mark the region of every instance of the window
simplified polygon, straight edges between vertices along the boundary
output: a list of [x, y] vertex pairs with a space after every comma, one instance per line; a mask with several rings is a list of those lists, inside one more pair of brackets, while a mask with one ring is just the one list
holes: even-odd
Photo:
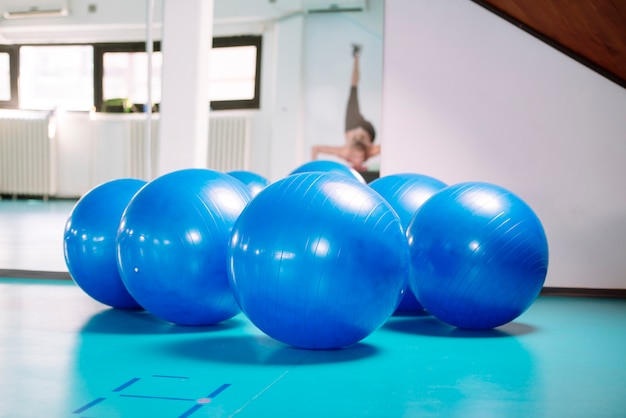
[[211, 50], [209, 73], [209, 82], [211, 86], [209, 96], [211, 101], [238, 100], [252, 100], [255, 95], [255, 74], [256, 48], [252, 46], [238, 46], [240, 47], [220, 48], [215, 48]]
[[11, 101], [11, 83], [10, 60], [10, 54], [7, 52], [0, 52], [0, 101]]
[[[259, 108], [261, 43], [262, 36], [214, 37], [209, 64], [209, 91], [210, 105], [212, 110]], [[144, 43], [126, 43], [124, 44], [96, 44], [95, 49], [95, 88], [96, 108], [102, 111], [102, 105], [105, 101], [113, 99], [129, 99], [134, 106], [142, 109], [147, 100], [147, 57]], [[160, 51], [160, 43], [156, 42], [154, 48], [152, 67], [152, 102], [159, 104], [161, 97], [161, 79], [162, 55]]]
[[[102, 110], [103, 103], [112, 99], [128, 99], [137, 111], [142, 111], [148, 100], [147, 74], [148, 66], [148, 57], [145, 51], [145, 43], [126, 43], [124, 44], [98, 44], [95, 48], [95, 75], [96, 79], [95, 94], [97, 110]], [[161, 99], [161, 79], [162, 57], [160, 50], [160, 43], [155, 43], [152, 62], [151, 99], [152, 103], [159, 103]]]
[[0, 108], [13, 108], [17, 106], [17, 48], [10, 46], [0, 46]]
[[[102, 110], [105, 102], [115, 102], [126, 111], [128, 102], [134, 106], [134, 110], [142, 111], [148, 99], [147, 73], [148, 63], [144, 42], [131, 43], [115, 43], [39, 45], [0, 45], [0, 107], [36, 110], [50, 110], [58, 107], [76, 111]], [[214, 37], [209, 62], [209, 96], [211, 109], [256, 109], [260, 104], [261, 36]], [[160, 51], [160, 42], [155, 42], [153, 49], [151, 95], [152, 102], [158, 105], [161, 99], [161, 81], [162, 55]]]
[[[104, 54], [103, 59], [103, 100], [118, 98], [128, 97], [132, 103], [139, 103], [144, 104], [148, 102], [148, 57], [146, 52], [135, 52], [131, 53], [121, 52], [109, 52]], [[161, 84], [160, 80], [162, 57], [160, 51], [153, 54], [151, 86], [151, 98], [153, 102], [160, 102], [161, 98]]]
[[39, 45], [35, 46], [20, 46], [19, 51], [19, 87], [20, 108], [25, 109], [46, 110], [61, 107], [67, 110], [90, 110], [94, 104], [93, 87], [93, 47], [89, 45]]
[[260, 102], [260, 69], [262, 36], [241, 36], [235, 37], [214, 38], [209, 64], [209, 95], [211, 102], [212, 110], [228, 109], [259, 108]]

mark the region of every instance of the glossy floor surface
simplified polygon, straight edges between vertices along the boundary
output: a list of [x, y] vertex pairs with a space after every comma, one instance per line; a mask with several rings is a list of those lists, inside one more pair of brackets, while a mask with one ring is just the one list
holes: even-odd
[[61, 276], [59, 272], [67, 273], [63, 252], [63, 237], [65, 224], [76, 202], [75, 200], [51, 200], [45, 201], [37, 199], [5, 199], [0, 199], [0, 275], [8, 276], [12, 270], [17, 271], [11, 275], [23, 275], [19, 272], [28, 272], [26, 276], [36, 275], [49, 277], [54, 276]]
[[263, 335], [241, 315], [212, 327], [183, 327], [167, 324], [144, 312], [112, 310], [92, 300], [68, 280], [0, 279], [0, 417], [17, 417], [399, 417], [620, 417], [625, 415], [626, 375], [626, 300], [542, 297], [519, 319], [495, 330], [479, 332], [462, 331], [448, 326], [427, 315], [391, 318], [387, 324], [358, 344], [342, 350], [310, 351], [290, 348]]
[[113, 310], [91, 299], [69, 280], [13, 278], [6, 277], [7, 272], [53, 277], [55, 272], [64, 270], [62, 251], [63, 226], [73, 202], [0, 201], [0, 271], [5, 277], [0, 279], [0, 417], [272, 417], [626, 417], [626, 300], [542, 296], [518, 320], [491, 331], [464, 331], [447, 326], [429, 315], [393, 316], [384, 326], [359, 343], [343, 350], [309, 351], [292, 348], [266, 337], [242, 315], [211, 327], [181, 327], [166, 323], [145, 312]]

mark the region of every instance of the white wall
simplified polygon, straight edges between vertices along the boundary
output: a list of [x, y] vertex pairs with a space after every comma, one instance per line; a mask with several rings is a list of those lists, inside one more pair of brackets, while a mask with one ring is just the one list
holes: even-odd
[[387, 0], [385, 10], [385, 38], [383, 114], [383, 131], [387, 139], [381, 163], [383, 175], [407, 171], [428, 174], [450, 184], [465, 181], [486, 181], [507, 187], [531, 205], [542, 221], [548, 237], [551, 257], [546, 286], [626, 289], [626, 175], [626, 90], [611, 82], [473, 3], [465, 0], [432, 1], [428, 0]]
[[[145, 25], [147, 13], [147, 0], [124, 1], [118, 0], [67, 0], [69, 12], [68, 16], [62, 17], [46, 17], [19, 19], [3, 19], [0, 28], [0, 43], [19, 43], [88, 42], [100, 42], [133, 41], [145, 39], [146, 30]], [[10, 9], [14, 10], [18, 2], [26, 11], [32, 6], [40, 6], [44, 9], [50, 8], [54, 3], [62, 4], [62, 1], [40, 0], [0, 0], [0, 13]], [[154, 17], [156, 32], [154, 37], [159, 37], [162, 19], [163, 0], [155, 0]], [[95, 5], [95, 12], [90, 11], [90, 5]]]

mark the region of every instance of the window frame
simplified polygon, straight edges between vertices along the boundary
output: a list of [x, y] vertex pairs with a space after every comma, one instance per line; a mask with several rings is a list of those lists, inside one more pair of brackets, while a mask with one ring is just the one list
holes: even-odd
[[[9, 52], [10, 63], [11, 101], [0, 101], [0, 108], [15, 109], [20, 109], [19, 90], [19, 74], [20, 70], [19, 51], [22, 46], [65, 46], [80, 45], [91, 46], [93, 50], [93, 106], [99, 113], [102, 109], [103, 97], [104, 54], [108, 52], [146, 52], [145, 42], [109, 42], [105, 43], [51, 43], [33, 44], [29, 43], [21, 44], [0, 44], [0, 52]], [[212, 48], [247, 46], [254, 46], [257, 50], [255, 74], [255, 81], [254, 98], [247, 100], [229, 100], [211, 101], [208, 105], [209, 110], [235, 110], [260, 109], [262, 47], [263, 35], [238, 35], [236, 36], [227, 36], [213, 37]], [[153, 53], [161, 51], [161, 41], [154, 41]]]
[[[131, 43], [97, 43], [93, 44], [94, 50], [94, 106], [97, 112], [101, 112], [102, 108], [104, 95], [103, 77], [104, 78], [104, 53], [128, 52], [126, 53], [146, 52], [146, 42], [133, 42]], [[161, 41], [157, 41], [153, 43], [153, 52], [161, 52]]]
[[240, 36], [218, 37], [214, 37], [212, 47], [215, 48], [232, 47], [247, 46], [254, 46], [257, 50], [255, 74], [255, 83], [254, 98], [247, 100], [238, 100], [210, 101], [210, 110], [226, 110], [249, 109], [260, 109], [261, 66], [262, 54], [262, 35], [242, 35]]
[[0, 101], [0, 108], [7, 109], [14, 109], [19, 108], [19, 94], [18, 90], [19, 68], [19, 46], [15, 45], [0, 45], [0, 53], [8, 53], [10, 62], [10, 99], [6, 101]]
[[[212, 48], [234, 47], [245, 46], [254, 46], [257, 50], [255, 74], [255, 83], [254, 98], [247, 100], [234, 100], [210, 101], [209, 106], [211, 111], [228, 110], [255, 109], [260, 109], [261, 60], [262, 56], [262, 35], [242, 35], [236, 36], [213, 37]], [[111, 52], [146, 52], [146, 47], [145, 43], [139, 42], [131, 42], [129, 43], [99, 43], [93, 44], [94, 50], [94, 96], [95, 108], [99, 113], [102, 109], [103, 97], [104, 54]], [[157, 52], [161, 51], [161, 41], [156, 41], [153, 46], [153, 52]]]

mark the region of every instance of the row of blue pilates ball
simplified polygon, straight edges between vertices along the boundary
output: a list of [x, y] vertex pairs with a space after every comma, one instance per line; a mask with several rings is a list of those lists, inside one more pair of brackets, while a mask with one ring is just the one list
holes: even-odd
[[71, 277], [84, 292], [103, 304], [122, 309], [144, 309], [161, 319], [179, 325], [193, 326], [215, 324], [243, 312], [255, 326], [274, 339], [293, 346], [310, 349], [328, 349], [353, 345], [380, 327], [397, 311], [425, 311], [449, 325], [467, 329], [490, 329], [514, 320], [532, 305], [544, 284], [548, 263], [548, 244], [540, 221], [530, 207], [515, 194], [494, 184], [471, 182], [449, 186], [434, 178], [419, 174], [398, 174], [385, 176], [366, 184], [358, 173], [341, 164], [328, 161], [314, 161], [297, 168], [289, 176], [270, 184], [262, 177], [246, 171], [224, 173], [206, 169], [187, 169], [165, 174], [149, 182], [135, 179], [117, 179], [93, 188], [76, 203], [65, 226], [64, 255]]

